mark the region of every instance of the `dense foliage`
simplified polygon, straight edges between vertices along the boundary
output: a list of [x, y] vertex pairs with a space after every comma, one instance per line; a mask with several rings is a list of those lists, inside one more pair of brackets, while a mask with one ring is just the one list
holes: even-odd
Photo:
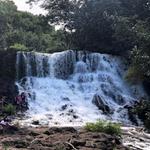
[[10, 104], [9, 104], [5, 106], [4, 105], [3, 111], [4, 115], [6, 113], [8, 115], [14, 115], [16, 112], [16, 107], [14, 105]]
[[4, 0], [0, 0], [0, 50], [13, 49], [19, 50], [40, 51], [47, 51], [60, 50], [65, 49], [65, 44], [63, 41], [63, 36], [62, 31], [55, 32], [54, 27], [53, 27], [49, 25], [48, 20], [47, 20], [42, 16], [36, 16], [26, 12], [23, 12], [17, 11], [17, 8], [13, 2], [8, 0], [2, 1]]
[[[43, 9], [49, 10], [47, 16], [36, 16], [26, 12], [17, 11], [17, 8], [12, 1], [6, 0], [0, 0], [0, 49], [3, 50], [9, 49], [14, 50], [33, 51], [42, 51], [49, 52], [63, 50], [70, 48], [74, 49], [95, 51], [114, 54], [126, 56], [130, 56], [131, 64], [127, 77], [129, 80], [133, 80], [135, 82], [143, 80], [150, 81], [150, 49], [149, 51], [150, 43], [150, 0], [71, 0], [46, 0], [42, 5]], [[49, 24], [60, 25], [58, 24], [63, 24], [62, 27], [63, 30], [55, 31], [53, 26]], [[41, 0], [29, 0], [30, 5]]]
[[141, 100], [138, 104], [137, 103], [133, 109], [132, 107], [132, 110], [133, 114], [137, 115], [141, 120], [144, 124], [146, 128], [150, 131], [150, 104], [148, 100], [143, 100], [145, 99]]
[[[63, 24], [64, 30], [70, 32], [66, 32], [68, 40], [66, 40], [70, 47], [75, 49], [95, 51], [114, 54], [126, 56], [130, 56], [131, 63], [131, 67], [129, 70], [128, 79], [136, 81], [137, 72], [139, 73], [138, 77], [138, 81], [143, 80], [150, 81], [150, 26], [150, 0], [71, 0], [46, 0], [41, 6], [48, 11], [47, 18], [51, 23], [56, 24]], [[41, 0], [29, 0], [30, 5]]]
[[102, 132], [113, 135], [120, 135], [121, 133], [121, 129], [119, 124], [109, 122], [103, 121], [99, 121], [101, 120], [97, 121], [96, 123], [88, 123], [85, 125], [85, 129], [88, 131], [95, 132]]

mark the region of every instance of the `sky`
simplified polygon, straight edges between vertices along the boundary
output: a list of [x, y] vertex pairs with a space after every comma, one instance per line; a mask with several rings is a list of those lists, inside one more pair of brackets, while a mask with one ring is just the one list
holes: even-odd
[[[36, 4], [32, 6], [34, 7], [32, 7], [28, 4], [26, 4], [26, 1], [28, 0], [13, 0], [17, 6], [18, 8], [18, 10], [22, 11], [26, 11], [31, 13], [35, 15], [44, 14], [42, 15], [46, 14], [46, 11], [41, 8], [37, 5]], [[58, 26], [55, 26], [56, 31], [57, 30], [61, 28], [63, 26], [59, 25], [56, 25]]]
[[28, 4], [24, 3], [28, 0], [13, 0], [17, 6], [18, 8], [18, 10], [22, 11], [26, 11], [30, 12], [34, 14], [38, 14], [36, 15], [41, 14], [45, 14], [46, 12], [41, 8], [37, 5], [35, 5], [32, 7]]

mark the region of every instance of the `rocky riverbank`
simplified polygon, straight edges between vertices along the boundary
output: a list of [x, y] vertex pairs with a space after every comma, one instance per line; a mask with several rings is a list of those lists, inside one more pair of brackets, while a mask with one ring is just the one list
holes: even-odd
[[143, 128], [139, 127], [124, 127], [123, 126], [122, 131], [123, 144], [133, 150], [150, 150], [150, 134], [146, 133]]
[[129, 150], [121, 144], [121, 140], [119, 137], [113, 136], [103, 133], [96, 133], [88, 132], [83, 129], [76, 129], [71, 127], [55, 128], [57, 127], [49, 128], [43, 127], [40, 127], [36, 128], [32, 128], [28, 129], [24, 128], [19, 129], [12, 134], [8, 134], [0, 135], [0, 149], [3, 150], [7, 149], [8, 150], [25, 150], [29, 149], [36, 150]]

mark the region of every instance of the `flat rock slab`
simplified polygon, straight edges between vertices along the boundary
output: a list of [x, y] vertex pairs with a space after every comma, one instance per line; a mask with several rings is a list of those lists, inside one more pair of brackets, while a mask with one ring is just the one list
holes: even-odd
[[76, 129], [71, 127], [55, 128], [57, 127], [49, 128], [45, 128], [39, 127], [41, 128], [32, 128], [28, 129], [24, 128], [20, 129], [13, 134], [6, 134], [0, 135], [0, 150], [6, 149], [9, 150], [38, 150], [115, 150], [128, 150], [127, 148], [122, 145], [119, 138], [114, 136], [109, 135], [104, 133], [96, 133], [88, 132], [83, 129], [76, 130]]

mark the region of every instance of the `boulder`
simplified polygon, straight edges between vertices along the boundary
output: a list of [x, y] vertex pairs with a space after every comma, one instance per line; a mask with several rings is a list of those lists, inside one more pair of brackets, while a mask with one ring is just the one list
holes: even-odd
[[36, 120], [31, 123], [34, 125], [40, 125], [40, 122], [37, 120]]
[[62, 106], [61, 109], [63, 111], [67, 109], [68, 105], [66, 104]]
[[96, 94], [95, 94], [93, 98], [92, 103], [96, 105], [99, 109], [103, 111], [104, 114], [108, 114], [111, 113], [111, 110], [107, 103], [100, 95]]
[[115, 96], [115, 102], [116, 102], [120, 105], [121, 105], [125, 104], [125, 100], [123, 96], [119, 94]]
[[48, 132], [49, 136], [51, 134], [60, 133], [64, 133], [68, 132], [72, 133], [76, 133], [77, 131], [75, 128], [71, 127], [63, 127], [59, 128], [55, 127], [51, 127], [50, 129], [49, 127], [49, 134]]
[[76, 140], [78, 139], [73, 139], [71, 142], [71, 144], [75, 146], [75, 147], [80, 146], [85, 146], [86, 142], [87, 141], [82, 139]]

